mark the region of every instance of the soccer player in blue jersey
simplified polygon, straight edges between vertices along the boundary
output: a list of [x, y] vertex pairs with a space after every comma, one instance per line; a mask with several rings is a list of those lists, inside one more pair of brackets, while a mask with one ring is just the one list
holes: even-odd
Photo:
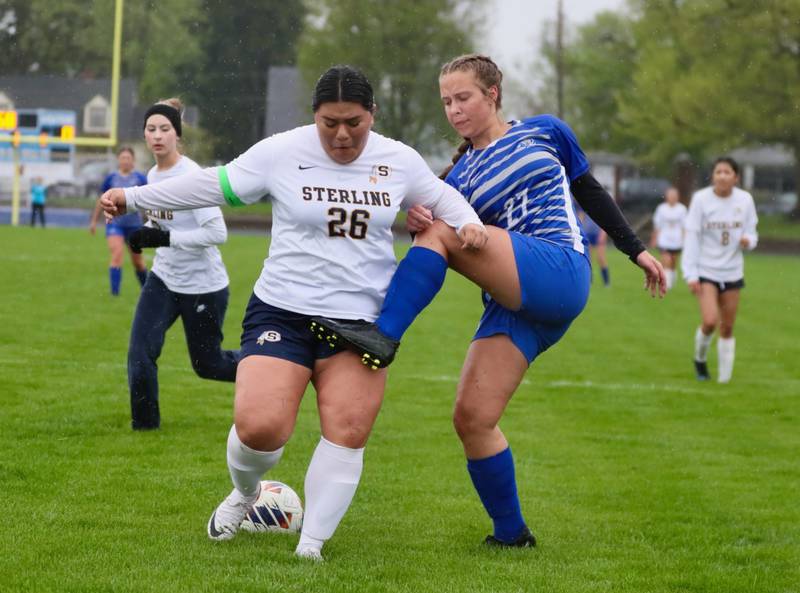
[[600, 269], [601, 276], [604, 286], [610, 286], [610, 275], [606, 253], [607, 234], [583, 210], [579, 205], [576, 209], [581, 225], [583, 233], [587, 240], [589, 247], [590, 255], [593, 254]]
[[[142, 227], [142, 221], [139, 214], [134, 212], [117, 218], [106, 224], [106, 238], [110, 254], [109, 273], [111, 296], [118, 296], [120, 291], [124, 253], [127, 246], [140, 285], [144, 285], [147, 274], [147, 270], [143, 255], [130, 249], [128, 242], [131, 233]], [[105, 192], [112, 188], [123, 188], [148, 184], [144, 174], [134, 169], [135, 157], [133, 149], [128, 146], [123, 146], [117, 151], [118, 165], [118, 170], [108, 175], [103, 183], [101, 191]], [[94, 236], [98, 217], [101, 209], [99, 200], [91, 217], [89, 230]]]
[[589, 172], [589, 165], [571, 129], [562, 121], [547, 114], [509, 123], [500, 117], [502, 72], [488, 56], [466, 54], [444, 65], [439, 79], [441, 96], [449, 123], [465, 139], [445, 180], [464, 195], [487, 226], [489, 240], [480, 251], [465, 249], [454, 233], [424, 209], [414, 207], [408, 216], [413, 230], [419, 231], [405, 259], [399, 265], [388, 290], [381, 314], [374, 324], [315, 318], [311, 329], [330, 342], [344, 341], [362, 355], [362, 361], [375, 368], [390, 364], [403, 333], [442, 286], [448, 265], [483, 288], [485, 309], [463, 365], [454, 413], [454, 424], [467, 458], [467, 467], [476, 491], [494, 524], [494, 532], [485, 539], [489, 546], [530, 547], [536, 542], [521, 513], [511, 449], [497, 423], [532, 361], [558, 341], [582, 310], [588, 297], [591, 272], [586, 243], [575, 215], [573, 197], [645, 274], [645, 286], [653, 296], [664, 294], [665, 274], [659, 262], [645, 250], [611, 197]]

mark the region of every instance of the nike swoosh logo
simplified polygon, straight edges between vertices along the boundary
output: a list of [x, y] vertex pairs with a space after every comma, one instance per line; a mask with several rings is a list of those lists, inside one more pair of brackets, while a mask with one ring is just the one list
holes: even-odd
[[215, 511], [212, 516], [209, 522], [208, 529], [209, 534], [213, 537], [216, 538], [224, 534], [216, 529], [215, 523], [216, 511]]
[[316, 168], [316, 166], [308, 166], [298, 165], [298, 169], [301, 170], [305, 170], [313, 168]]

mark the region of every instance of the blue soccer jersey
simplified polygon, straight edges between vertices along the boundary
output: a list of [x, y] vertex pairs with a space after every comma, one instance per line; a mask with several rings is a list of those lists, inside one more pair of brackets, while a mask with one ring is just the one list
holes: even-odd
[[[123, 175], [116, 171], [107, 176], [103, 183], [101, 190], [103, 192], [113, 188], [125, 188], [144, 185], [148, 183], [145, 175], [138, 171], [133, 171], [127, 175]], [[138, 227], [142, 225], [141, 216], [136, 212], [132, 212], [115, 218], [112, 224], [119, 227]]]
[[551, 115], [540, 115], [512, 123], [512, 127], [501, 137], [484, 149], [470, 148], [448, 174], [446, 181], [466, 197], [483, 222], [525, 235], [569, 246], [581, 253], [585, 253], [585, 242], [575, 212], [569, 187], [572, 181], [589, 171], [589, 164], [573, 133], [566, 123]]

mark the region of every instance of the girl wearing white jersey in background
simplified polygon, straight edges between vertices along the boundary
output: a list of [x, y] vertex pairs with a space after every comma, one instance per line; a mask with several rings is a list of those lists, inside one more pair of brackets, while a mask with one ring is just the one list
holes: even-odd
[[314, 123], [262, 140], [226, 166], [203, 170], [152, 186], [107, 192], [102, 200], [106, 213], [119, 214], [129, 208], [194, 208], [227, 202], [236, 205], [254, 202], [268, 192], [273, 198], [272, 241], [243, 322], [242, 356], [237, 375], [233, 426], [228, 435], [227, 458], [234, 489], [212, 514], [207, 527], [209, 537], [216, 540], [232, 539], [258, 496], [261, 476], [278, 462], [293, 431], [301, 399], [310, 381], [316, 388], [322, 435], [308, 467], [305, 482], [306, 507], [297, 556], [320, 560], [323, 543], [331, 537], [350, 504], [362, 474], [363, 450], [382, 402], [386, 374], [365, 369], [358, 356], [342, 348], [320, 343], [307, 328], [313, 314], [343, 319], [376, 319], [395, 267], [391, 227], [399, 208], [422, 204], [455, 229], [466, 249], [482, 248], [488, 235], [478, 217], [457, 191], [437, 178], [412, 148], [372, 132], [375, 107], [372, 88], [363, 73], [348, 66], [334, 66], [318, 79], [313, 99]]
[[755, 249], [758, 239], [756, 227], [758, 221], [752, 195], [737, 187], [739, 167], [735, 160], [729, 157], [721, 157], [714, 162], [712, 177], [712, 185], [695, 193], [690, 204], [685, 226], [686, 231], [682, 264], [683, 275], [691, 291], [696, 295], [700, 307], [701, 323], [695, 334], [694, 362], [697, 378], [703, 381], [709, 379], [706, 358], [714, 330], [719, 326], [718, 353], [718, 382], [725, 383], [731, 379], [735, 355], [735, 341], [733, 329], [740, 298], [740, 290], [744, 287], [743, 250]]
[[[216, 246], [225, 242], [228, 233], [221, 211], [217, 206], [185, 212], [162, 208], [146, 209], [146, 225], [129, 235], [129, 244], [134, 252], [141, 253], [141, 247], [157, 247], [153, 265], [141, 292], [133, 322], [128, 355], [128, 375], [133, 429], [139, 430], [155, 429], [160, 427], [159, 395], [157, 361], [163, 346], [166, 332], [180, 315], [182, 319], [192, 366], [199, 377], [231, 382], [235, 381], [239, 352], [222, 350], [222, 328], [229, 297], [228, 276], [219, 251]], [[194, 161], [179, 152], [178, 142], [182, 134], [181, 115], [182, 105], [176, 98], [152, 105], [144, 116], [144, 138], [157, 163], [147, 174], [148, 184], [158, 183], [200, 168]]]
[[651, 246], [659, 249], [661, 262], [664, 267], [667, 281], [666, 286], [668, 290], [675, 284], [677, 260], [683, 247], [684, 231], [684, 224], [688, 209], [679, 200], [678, 190], [674, 187], [669, 187], [664, 193], [664, 202], [657, 207], [653, 217], [653, 234], [651, 240]]

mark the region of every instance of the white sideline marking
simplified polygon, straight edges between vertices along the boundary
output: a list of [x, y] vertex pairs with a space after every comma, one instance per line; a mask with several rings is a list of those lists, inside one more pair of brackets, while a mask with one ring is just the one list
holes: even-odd
[[[696, 388], [676, 386], [675, 385], [651, 383], [647, 384], [639, 383], [610, 383], [591, 381], [578, 381], [560, 380], [540, 383], [524, 378], [521, 384], [526, 386], [535, 384], [541, 387], [558, 389], [573, 388], [617, 390], [638, 391], [692, 394], [700, 394], [707, 393], [707, 390]], [[457, 383], [460, 377], [452, 375], [411, 375], [411, 378], [423, 381]]]

